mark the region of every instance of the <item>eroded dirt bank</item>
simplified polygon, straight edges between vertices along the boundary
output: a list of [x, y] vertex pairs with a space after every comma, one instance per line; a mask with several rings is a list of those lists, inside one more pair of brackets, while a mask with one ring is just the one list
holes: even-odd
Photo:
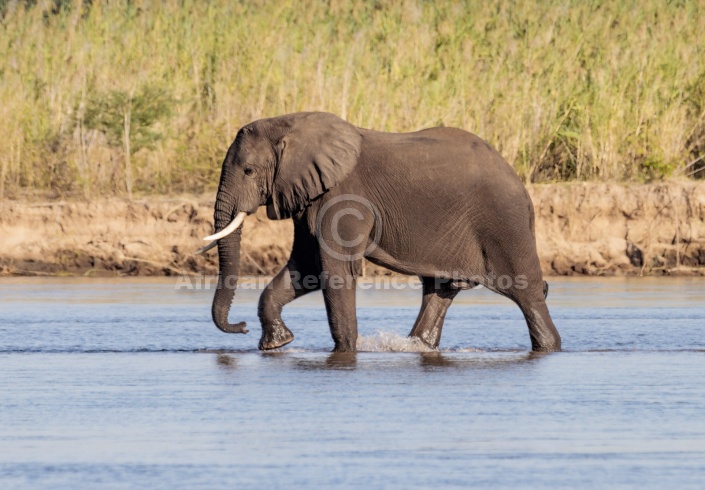
[[[217, 255], [214, 251], [204, 256], [195, 256], [191, 253], [204, 244], [200, 238], [212, 232], [213, 195], [194, 197], [152, 198], [130, 202], [118, 199], [86, 202], [0, 202], [0, 274], [171, 275], [185, 273], [214, 274], [217, 270]], [[550, 275], [622, 275], [705, 274], [705, 183], [672, 182], [655, 185], [578, 184], [534, 185], [530, 189], [536, 212], [537, 243], [544, 272]], [[290, 221], [270, 222], [262, 212], [247, 219], [244, 225], [242, 251], [243, 274], [271, 274], [281, 268], [289, 254], [294, 230]], [[381, 274], [387, 271], [370, 265], [366, 267], [366, 274]]]

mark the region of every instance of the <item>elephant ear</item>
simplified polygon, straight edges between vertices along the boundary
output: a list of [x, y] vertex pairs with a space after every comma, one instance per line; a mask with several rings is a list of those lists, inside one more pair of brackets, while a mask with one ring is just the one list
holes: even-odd
[[282, 219], [290, 217], [305, 208], [312, 201], [343, 181], [351, 172], [356, 165], [360, 152], [362, 136], [354, 126], [332, 114], [311, 112], [296, 114], [286, 117], [288, 129], [278, 143], [279, 159], [273, 184], [272, 203], [267, 209], [270, 219]]

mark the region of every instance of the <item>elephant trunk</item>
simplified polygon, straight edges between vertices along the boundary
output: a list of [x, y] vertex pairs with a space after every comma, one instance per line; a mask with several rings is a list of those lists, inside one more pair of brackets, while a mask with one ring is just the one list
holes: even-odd
[[[242, 227], [240, 225], [236, 230], [218, 241], [219, 271], [218, 282], [212, 305], [212, 318], [217, 327], [222, 331], [228, 333], [247, 333], [246, 322], [232, 324], [228, 322], [228, 315], [234, 298], [240, 271], [240, 248]], [[215, 230], [221, 230], [229, 224], [232, 213], [225, 211], [220, 192], [216, 203], [215, 222]]]

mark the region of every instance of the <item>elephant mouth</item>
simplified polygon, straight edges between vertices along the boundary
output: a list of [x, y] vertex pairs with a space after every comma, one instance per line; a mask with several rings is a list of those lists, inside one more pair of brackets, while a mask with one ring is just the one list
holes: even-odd
[[203, 239], [212, 242], [196, 251], [195, 254], [201, 254], [215, 247], [219, 240], [231, 234], [241, 226], [248, 213], [244, 212], [239, 212], [229, 224], [220, 231]]

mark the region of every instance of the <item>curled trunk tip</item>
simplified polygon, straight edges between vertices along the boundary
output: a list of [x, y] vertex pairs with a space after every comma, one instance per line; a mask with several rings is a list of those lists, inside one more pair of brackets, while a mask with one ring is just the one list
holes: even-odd
[[237, 286], [240, 270], [240, 255], [241, 227], [236, 231], [218, 241], [219, 269], [218, 285], [214, 297], [212, 307], [212, 318], [216, 326], [222, 331], [228, 333], [247, 333], [246, 322], [230, 323], [228, 317]]

